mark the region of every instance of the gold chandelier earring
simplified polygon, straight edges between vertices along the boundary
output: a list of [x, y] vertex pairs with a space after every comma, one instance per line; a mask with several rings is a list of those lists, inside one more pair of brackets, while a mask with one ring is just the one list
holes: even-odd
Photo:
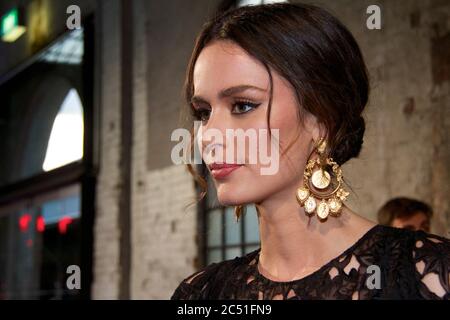
[[310, 159], [305, 168], [303, 179], [303, 185], [297, 189], [296, 197], [300, 205], [304, 207], [306, 215], [311, 216], [316, 213], [320, 220], [326, 220], [329, 215], [336, 217], [340, 215], [343, 203], [349, 194], [343, 187], [343, 182], [342, 171], [339, 165], [329, 157], [325, 157], [325, 152], [327, 145], [325, 139], [320, 139], [315, 148], [319, 156], [317, 159]]

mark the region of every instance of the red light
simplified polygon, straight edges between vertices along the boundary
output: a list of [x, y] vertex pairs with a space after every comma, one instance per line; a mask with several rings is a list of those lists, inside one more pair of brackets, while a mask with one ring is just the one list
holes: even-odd
[[45, 222], [43, 216], [38, 216], [36, 222], [36, 230], [41, 233], [45, 231]]
[[31, 239], [27, 239], [26, 243], [27, 247], [30, 247], [28, 248], [32, 247], [33, 243], [33, 240]]
[[29, 224], [32, 219], [31, 215], [27, 213], [27, 214], [22, 215], [19, 219], [19, 227], [21, 231], [22, 232], [26, 232]]
[[68, 225], [72, 223], [73, 219], [70, 217], [65, 216], [59, 220], [58, 227], [59, 231], [61, 234], [65, 234], [67, 231], [67, 229]]

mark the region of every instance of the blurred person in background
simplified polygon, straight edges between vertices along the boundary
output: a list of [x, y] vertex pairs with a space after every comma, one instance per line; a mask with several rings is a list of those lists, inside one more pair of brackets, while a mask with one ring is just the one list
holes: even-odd
[[403, 228], [416, 231], [421, 230], [426, 232], [430, 232], [430, 225], [433, 212], [431, 207], [427, 204], [418, 200], [404, 197], [397, 197], [399, 198], [394, 198], [386, 202], [378, 211], [378, 220], [380, 224], [399, 228]]

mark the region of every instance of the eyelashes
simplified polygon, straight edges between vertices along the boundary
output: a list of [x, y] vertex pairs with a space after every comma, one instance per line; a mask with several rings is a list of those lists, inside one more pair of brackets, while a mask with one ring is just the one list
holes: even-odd
[[210, 115], [210, 109], [206, 108], [198, 108], [192, 107], [191, 110], [192, 116], [193, 116], [195, 120], [201, 121], [203, 122], [208, 120]]
[[249, 112], [257, 108], [260, 104], [253, 103], [249, 101], [239, 101], [234, 104], [232, 109], [232, 113], [236, 114], [240, 114]]
[[[239, 100], [232, 104], [231, 109], [231, 113], [239, 116], [245, 114], [254, 110], [259, 107], [262, 103], [255, 103], [251, 101], [247, 100]], [[204, 122], [208, 121], [211, 113], [211, 107], [201, 107], [195, 108], [197, 107], [192, 106], [191, 113], [195, 120], [198, 120]]]

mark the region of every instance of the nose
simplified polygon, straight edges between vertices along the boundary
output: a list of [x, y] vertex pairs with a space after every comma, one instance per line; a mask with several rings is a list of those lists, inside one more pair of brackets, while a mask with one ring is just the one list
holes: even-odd
[[206, 129], [213, 129], [218, 130], [223, 133], [224, 136], [227, 128], [232, 128], [232, 124], [233, 125], [230, 113], [226, 106], [216, 106], [218, 107], [213, 107], [209, 118], [208, 121], [205, 126], [202, 126]]
[[[201, 127], [201, 143], [203, 148], [204, 158], [205, 162], [208, 159], [207, 163], [215, 161], [220, 162], [224, 161], [224, 157], [227, 143], [226, 138], [226, 130], [234, 128], [233, 120], [229, 111], [225, 106], [219, 106], [214, 108], [207, 123]], [[223, 156], [223, 160], [219, 159]]]

